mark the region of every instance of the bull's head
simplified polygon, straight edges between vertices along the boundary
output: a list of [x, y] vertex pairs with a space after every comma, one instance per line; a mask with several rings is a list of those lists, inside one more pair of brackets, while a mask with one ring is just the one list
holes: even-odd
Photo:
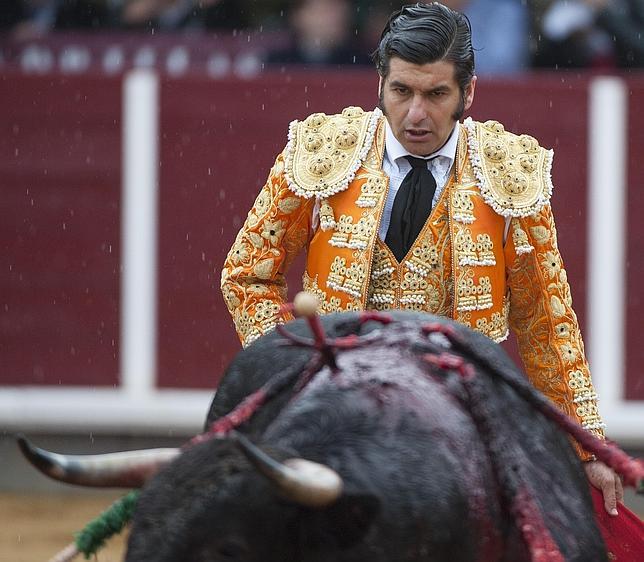
[[[165, 561], [187, 559], [195, 561], [255, 560], [255, 554], [262, 553], [275, 560], [296, 559], [301, 545], [323, 544], [325, 549], [343, 548], [358, 541], [370, 527], [378, 508], [375, 498], [343, 494], [343, 479], [326, 465], [283, 454], [269, 454], [242, 434], [232, 432], [229, 438], [214, 439], [185, 449], [163, 449], [125, 452], [100, 455], [62, 455], [42, 450], [20, 437], [20, 447], [31, 463], [48, 476], [68, 483], [101, 487], [144, 487], [135, 516], [129, 542], [127, 560], [146, 561]], [[271, 529], [262, 534], [260, 529]]]

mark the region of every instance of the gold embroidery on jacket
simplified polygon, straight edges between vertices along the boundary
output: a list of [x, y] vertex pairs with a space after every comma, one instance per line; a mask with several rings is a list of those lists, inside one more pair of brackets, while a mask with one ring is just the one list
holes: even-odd
[[527, 234], [519, 225], [518, 221], [514, 220], [512, 222], [512, 233], [513, 241], [515, 248], [516, 252], [518, 255], [531, 252], [535, 248], [529, 243]]
[[353, 218], [348, 215], [341, 215], [337, 221], [334, 229], [334, 233], [329, 241], [330, 245], [338, 247], [349, 247], [348, 243], [350, 234], [351, 234], [353, 226]]
[[381, 240], [377, 240], [374, 252], [374, 259], [373, 261], [367, 306], [377, 310], [385, 310], [393, 308], [396, 298], [396, 293], [399, 285], [398, 280], [398, 275], [394, 275], [396, 268], [384, 244]]
[[302, 199], [293, 195], [284, 182], [283, 173], [284, 169], [283, 156], [279, 155], [272, 169], [266, 183], [248, 214], [244, 227], [239, 232], [223, 266], [221, 274], [221, 287], [225, 303], [231, 314], [242, 343], [247, 345], [282, 321], [279, 304], [286, 299], [286, 288], [283, 272], [308, 240], [309, 226], [312, 202], [305, 205]]
[[590, 380], [581, 370], [575, 370], [568, 373], [568, 386], [573, 390], [574, 394], [573, 403], [579, 404], [576, 410], [577, 415], [584, 420], [584, 427], [590, 430], [601, 430], [604, 426], [596, 406], [597, 396]]
[[318, 298], [319, 306], [319, 311], [322, 313], [338, 312], [342, 310], [340, 298], [334, 297], [328, 297], [327, 293], [319, 287], [317, 277], [311, 278], [305, 270], [302, 277], [303, 285], [303, 290], [313, 294]]
[[[518, 223], [512, 230], [524, 233], [511, 239], [521, 247], [530, 246], [533, 251], [520, 253], [515, 246], [516, 259], [510, 265], [509, 277], [511, 284], [511, 323], [515, 332], [527, 374], [536, 387], [586, 428], [603, 438], [603, 424], [596, 405], [596, 395], [592, 385], [576, 316], [572, 308], [572, 300], [566, 272], [557, 249], [557, 236], [550, 208], [546, 206], [536, 215], [520, 219], [512, 219]], [[589, 456], [578, 449], [583, 459]]]
[[349, 215], [341, 215], [335, 227], [335, 231], [328, 243], [332, 246], [362, 250], [366, 249], [371, 238], [374, 234], [376, 230], [376, 220], [372, 213], [365, 213], [356, 224], [353, 224], [353, 218]]
[[478, 259], [476, 252], [476, 246], [471, 236], [471, 231], [468, 229], [457, 229], [455, 238], [454, 247], [455, 253], [458, 257], [458, 263], [461, 265], [473, 264], [477, 263]]
[[[335, 254], [326, 281], [326, 287], [334, 291], [339, 291], [351, 297], [349, 301], [344, 300], [344, 310], [359, 310], [365, 307], [367, 296], [368, 274], [377, 236], [379, 211], [384, 203], [387, 181], [381, 169], [382, 142], [384, 142], [384, 119], [376, 131], [375, 140], [364, 158], [363, 165], [356, 174], [354, 182], [360, 182], [361, 194], [356, 201], [356, 207], [362, 208], [359, 218], [344, 213], [338, 218], [328, 243], [331, 247], [346, 250], [341, 254]], [[358, 205], [357, 203], [364, 194], [377, 203], [374, 205]], [[332, 208], [334, 201], [332, 197], [328, 202]], [[365, 185], [369, 185], [365, 190], [361, 187]], [[347, 254], [346, 249], [354, 251]], [[346, 194], [339, 194], [339, 198]]]
[[358, 299], [361, 294], [360, 289], [365, 273], [363, 265], [357, 262], [347, 265], [346, 259], [336, 256], [331, 266], [331, 270], [327, 280], [327, 286], [336, 291], [340, 291], [348, 294]]
[[[459, 147], [463, 144], [462, 154], [466, 155], [459, 166], [458, 181], [453, 185], [449, 201], [451, 206], [450, 219], [453, 258], [452, 267], [455, 286], [453, 316], [456, 320], [484, 333], [498, 342], [506, 338], [508, 332], [506, 324], [494, 329], [490, 326], [505, 322], [506, 316], [502, 313], [506, 288], [503, 249], [499, 228], [502, 228], [502, 220], [482, 196], [475, 171], [476, 167], [474, 160], [479, 157], [472, 147], [467, 146], [469, 139], [467, 127], [463, 127]], [[459, 220], [464, 206], [464, 199], [472, 209], [473, 221]], [[478, 319], [484, 319], [477, 326]]]
[[480, 276], [477, 284], [474, 279], [474, 271], [468, 268], [464, 270], [458, 280], [457, 289], [457, 294], [459, 298], [457, 309], [460, 312], [480, 310], [484, 310], [492, 307], [492, 290], [490, 278], [487, 276]]
[[474, 212], [474, 205], [471, 200], [469, 192], [459, 190], [454, 193], [452, 200], [453, 214], [452, 216], [454, 220], [465, 224], [469, 224], [473, 223], [475, 219]]
[[552, 191], [551, 171], [552, 161], [552, 151], [548, 151], [540, 147], [536, 139], [528, 135], [515, 135], [505, 131], [503, 125], [495, 121], [476, 123], [469, 117], [463, 124], [468, 136], [468, 149], [482, 197], [499, 215], [506, 217], [525, 217], [536, 213], [549, 201]]
[[385, 192], [387, 185], [386, 178], [379, 176], [373, 176], [368, 178], [366, 182], [361, 187], [361, 193], [356, 202], [357, 207], [376, 207], [377, 203], [379, 202], [380, 198]]
[[450, 265], [451, 257], [446, 203], [447, 194], [440, 199], [429, 220], [413, 245], [405, 260], [399, 264], [385, 243], [379, 239], [377, 240], [369, 287], [367, 307], [378, 310], [398, 309], [428, 312], [445, 316], [451, 316], [453, 286]]
[[345, 281], [347, 268], [346, 267], [346, 259], [336, 256], [331, 265], [331, 269], [327, 281], [327, 286], [336, 291], [341, 291]]
[[478, 318], [472, 326], [471, 312], [461, 312], [457, 318], [459, 322], [485, 335], [496, 342], [504, 341], [508, 336], [509, 330], [508, 328], [509, 302], [504, 298], [501, 312], [493, 312], [489, 320], [486, 318]]
[[493, 251], [494, 246], [490, 236], [484, 233], [478, 234], [476, 244], [472, 238], [472, 234], [470, 228], [457, 228], [456, 233], [455, 249], [458, 256], [458, 262], [460, 266], [464, 266], [468, 265], [475, 266], [496, 266], [496, 259]]
[[319, 210], [320, 228], [324, 231], [326, 231], [337, 227], [336, 223], [333, 210], [329, 204], [327, 199], [322, 199], [320, 202], [320, 212]]
[[290, 189], [297, 195], [304, 198], [328, 198], [337, 193], [346, 190], [372, 147], [375, 132], [382, 115], [380, 110], [376, 109], [372, 112], [364, 112], [360, 107], [347, 107], [339, 115], [327, 115], [323, 113], [315, 113], [306, 118], [303, 122], [293, 121], [289, 128], [289, 141], [285, 150], [285, 179]]
[[484, 265], [492, 266], [496, 265], [496, 259], [493, 252], [494, 246], [489, 234], [484, 233], [477, 235], [477, 249], [479, 256], [478, 261], [478, 265]]

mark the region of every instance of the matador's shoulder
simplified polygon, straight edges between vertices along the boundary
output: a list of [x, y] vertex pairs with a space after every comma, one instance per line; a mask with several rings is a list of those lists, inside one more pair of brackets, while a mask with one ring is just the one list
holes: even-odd
[[289, 128], [289, 138], [285, 153], [285, 174], [288, 186], [296, 194], [305, 198], [326, 198], [347, 188], [366, 157], [374, 141], [375, 132], [382, 113], [378, 108], [368, 113], [358, 107], [347, 107], [340, 114], [328, 115], [321, 113], [314, 113], [302, 121], [292, 121]]
[[551, 171], [553, 152], [540, 146], [537, 140], [528, 134], [518, 135], [506, 131], [501, 123], [495, 121], [477, 122], [468, 117], [464, 123], [468, 136], [468, 152], [483, 198], [496, 212], [505, 217], [524, 217], [538, 213], [549, 201], [552, 193]]

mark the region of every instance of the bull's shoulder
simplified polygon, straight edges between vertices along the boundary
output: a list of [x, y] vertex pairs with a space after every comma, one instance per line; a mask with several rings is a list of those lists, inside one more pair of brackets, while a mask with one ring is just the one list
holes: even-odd
[[378, 108], [368, 113], [358, 107], [347, 107], [340, 114], [328, 115], [321, 113], [312, 114], [302, 121], [292, 121], [289, 130], [289, 139], [285, 152], [285, 174], [289, 188], [296, 194], [305, 198], [326, 198], [346, 189], [366, 157], [374, 141], [375, 132], [382, 113]]
[[503, 125], [496, 121], [476, 122], [469, 118], [464, 122], [468, 137], [468, 152], [483, 198], [496, 212], [505, 217], [524, 217], [538, 213], [550, 200], [552, 189], [551, 171], [553, 151], [541, 147], [535, 138], [526, 134], [516, 134], [506, 131]]

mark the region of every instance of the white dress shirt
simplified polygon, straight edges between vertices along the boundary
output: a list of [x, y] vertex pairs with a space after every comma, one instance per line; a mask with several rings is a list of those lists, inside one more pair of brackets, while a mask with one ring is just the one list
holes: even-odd
[[428, 168], [436, 182], [436, 189], [432, 203], [432, 210], [439, 199], [448, 181], [451, 169], [455, 159], [459, 135], [460, 124], [457, 122], [447, 142], [437, 151], [426, 157], [420, 157], [407, 151], [394, 135], [387, 121], [386, 124], [385, 150], [382, 167], [384, 172], [389, 178], [389, 188], [379, 228], [379, 238], [384, 241], [390, 222], [392, 209], [396, 195], [404, 178], [411, 169], [411, 165], [405, 157], [412, 156], [428, 160]]

